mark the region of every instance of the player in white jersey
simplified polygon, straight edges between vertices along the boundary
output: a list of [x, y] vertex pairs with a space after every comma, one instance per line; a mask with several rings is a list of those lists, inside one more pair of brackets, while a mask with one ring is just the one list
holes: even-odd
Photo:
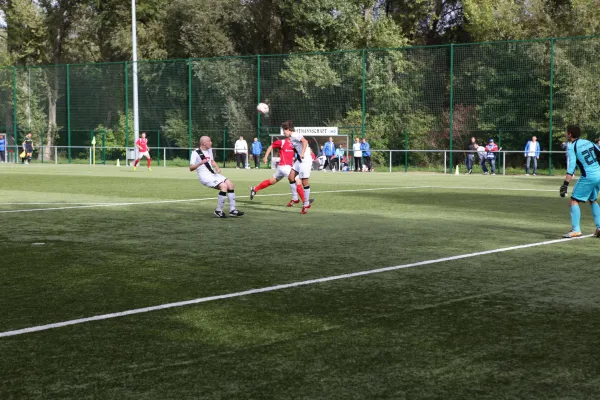
[[225, 199], [229, 198], [230, 211], [229, 215], [236, 217], [242, 216], [244, 213], [236, 209], [236, 203], [233, 183], [224, 176], [220, 174], [220, 169], [214, 160], [212, 152], [212, 143], [210, 138], [206, 136], [200, 137], [200, 146], [192, 152], [190, 163], [190, 171], [197, 171], [199, 182], [205, 186], [219, 190], [218, 199], [218, 206], [214, 213], [218, 218], [225, 218], [227, 217], [223, 210]]
[[296, 154], [296, 159], [292, 167], [292, 170], [288, 177], [290, 184], [293, 184], [297, 176], [301, 179], [303, 188], [303, 194], [299, 191], [303, 204], [301, 214], [306, 214], [307, 211], [311, 206], [309, 199], [310, 197], [310, 192], [309, 179], [312, 166], [312, 159], [310, 149], [308, 145], [308, 141], [300, 134], [295, 132], [292, 121], [288, 120], [281, 125], [284, 135], [288, 138], [290, 138]]

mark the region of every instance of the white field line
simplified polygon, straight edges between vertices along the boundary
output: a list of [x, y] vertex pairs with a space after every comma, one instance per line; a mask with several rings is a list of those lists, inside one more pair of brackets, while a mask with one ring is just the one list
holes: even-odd
[[[146, 205], [192, 202], [211, 200], [217, 200], [217, 198], [211, 197], [207, 198], [188, 199], [136, 202], [108, 203], [92, 203], [83, 205], [79, 205], [59, 207], [37, 208], [28, 209], [8, 210], [0, 211], [0, 214], [7, 213], [20, 213], [25, 212], [50, 211], [72, 209], [80, 209], [100, 207], [116, 207], [121, 206]], [[373, 188], [323, 191], [313, 191], [312, 194], [339, 193], [373, 191], [397, 190], [406, 189], [442, 189], [453, 190], [457, 189], [464, 190], [490, 190], [513, 191], [555, 192], [555, 190], [545, 189], [494, 188], [482, 187], [475, 187], [421, 186], [406, 186], [404, 187], [395, 187]], [[289, 193], [276, 193], [274, 194], [263, 194], [257, 196], [261, 197], [284, 196], [289, 196]], [[236, 196], [236, 198], [247, 198], [250, 196]], [[46, 203], [48, 204], [70, 204], [68, 203]], [[37, 204], [35, 203], [16, 203], [19, 204]], [[13, 203], [0, 203], [0, 205], [11, 204]]]
[[351, 273], [320, 278], [254, 289], [226, 294], [212, 296], [142, 308], [135, 309], [60, 322], [3, 332], [0, 332], [0, 337], [7, 337], [42, 331], [95, 321], [111, 319], [126, 316], [179, 307], [208, 302], [282, 290], [292, 288], [357, 277], [399, 270], [402, 269], [434, 264], [492, 254], [552, 244], [559, 243], [591, 237], [593, 235], [586, 235], [573, 239], [559, 239], [502, 248], [424, 261]]
[[101, 202], [46, 202], [22, 202], [6, 203], [0, 202], [0, 206], [11, 205], [100, 205], [111, 204], [113, 203]]

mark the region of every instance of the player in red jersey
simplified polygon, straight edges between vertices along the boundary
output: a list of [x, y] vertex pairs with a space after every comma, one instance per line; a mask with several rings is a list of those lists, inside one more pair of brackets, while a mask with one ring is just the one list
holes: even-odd
[[[269, 155], [273, 149], [279, 149], [279, 154], [280, 160], [275, 174], [270, 178], [265, 180], [255, 187], [250, 187], [250, 200], [252, 200], [259, 191], [277, 183], [283, 178], [289, 176], [294, 160], [295, 153], [294, 148], [289, 138], [285, 138], [282, 140], [276, 140], [267, 150], [262, 162], [266, 164]], [[286, 205], [290, 207], [300, 202], [298, 195], [304, 203], [304, 193], [303, 188], [299, 179], [295, 183], [290, 183], [290, 187], [292, 192], [292, 200]]]
[[149, 171], [151, 171], [151, 158], [149, 154], [149, 149], [147, 144], [148, 140], [147, 140], [145, 131], [143, 132], [140, 138], [135, 143], [138, 151], [138, 155], [134, 165], [133, 169], [136, 170], [138, 164], [142, 157], [147, 157], [147, 166]]

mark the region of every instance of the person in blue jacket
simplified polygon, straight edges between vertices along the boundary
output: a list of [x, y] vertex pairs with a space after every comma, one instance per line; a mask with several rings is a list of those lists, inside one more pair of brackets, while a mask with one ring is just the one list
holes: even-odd
[[367, 138], [363, 138], [361, 144], [362, 156], [364, 161], [364, 165], [367, 167], [367, 171], [369, 172], [373, 172], [371, 157], [370, 146], [366, 139]]
[[539, 160], [540, 150], [540, 145], [537, 141], [537, 137], [533, 136], [530, 141], [528, 141], [525, 147], [524, 151], [524, 155], [526, 159], [526, 175], [529, 175], [530, 167], [532, 161], [533, 163], [533, 174], [535, 177], [537, 170], [537, 161]]
[[328, 141], [324, 144], [323, 148], [323, 152], [326, 159], [323, 168], [324, 171], [328, 166], [330, 170], [334, 170], [334, 166], [332, 161], [332, 157], [335, 156], [336, 151], [334, 142], [332, 137], [330, 137]]
[[0, 134], [0, 162], [5, 162], [6, 160], [5, 154], [6, 148], [6, 139], [4, 134]]
[[257, 169], [259, 168], [260, 156], [262, 152], [262, 146], [261, 142], [259, 142], [257, 138], [254, 138], [252, 145], [252, 152], [255, 165], [256, 170]]
[[[342, 143], [339, 146], [335, 151], [337, 168], [340, 171], [342, 171], [345, 165], [345, 150]], [[334, 170], [335, 172], [335, 168], [334, 166]]]

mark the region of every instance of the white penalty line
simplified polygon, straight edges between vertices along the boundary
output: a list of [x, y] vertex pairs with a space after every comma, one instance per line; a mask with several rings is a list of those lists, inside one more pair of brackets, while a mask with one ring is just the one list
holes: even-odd
[[[211, 200], [218, 200], [214, 197], [208, 198], [186, 199], [138, 202], [106, 203], [100, 203], [81, 205], [58, 207], [36, 208], [29, 209], [7, 210], [0, 211], [0, 214], [45, 211], [51, 211], [73, 209], [81, 209], [101, 207], [112, 207], [142, 205], [151, 205], [176, 203], [195, 202]], [[515, 191], [555, 192], [555, 190], [545, 189], [509, 188], [464, 187], [432, 186], [405, 186], [401, 187], [368, 188], [356, 189], [339, 190], [321, 191], [315, 191], [311, 193], [316, 194], [341, 193], [353, 192], [376, 191], [411, 189], [442, 189], [453, 190], [457, 189], [464, 190], [492, 190]], [[263, 194], [257, 196], [259, 197], [288, 196], [289, 193], [278, 193], [274, 194]], [[238, 198], [249, 198], [249, 196], [235, 196]], [[7, 205], [12, 203], [0, 203], [0, 205]], [[47, 203], [50, 204], [62, 204], [60, 203]], [[19, 203], [23, 205], [28, 203]]]
[[298, 287], [375, 274], [409, 268], [434, 264], [492, 254], [564, 242], [592, 237], [594, 235], [586, 235], [577, 238], [559, 239], [478, 252], [406, 264], [327, 277], [272, 286], [232, 293], [212, 296], [177, 302], [113, 313], [49, 324], [15, 330], [10, 331], [0, 332], [0, 337], [9, 337], [53, 329], [90, 322], [110, 319], [132, 315], [208, 302], [282, 290]]

